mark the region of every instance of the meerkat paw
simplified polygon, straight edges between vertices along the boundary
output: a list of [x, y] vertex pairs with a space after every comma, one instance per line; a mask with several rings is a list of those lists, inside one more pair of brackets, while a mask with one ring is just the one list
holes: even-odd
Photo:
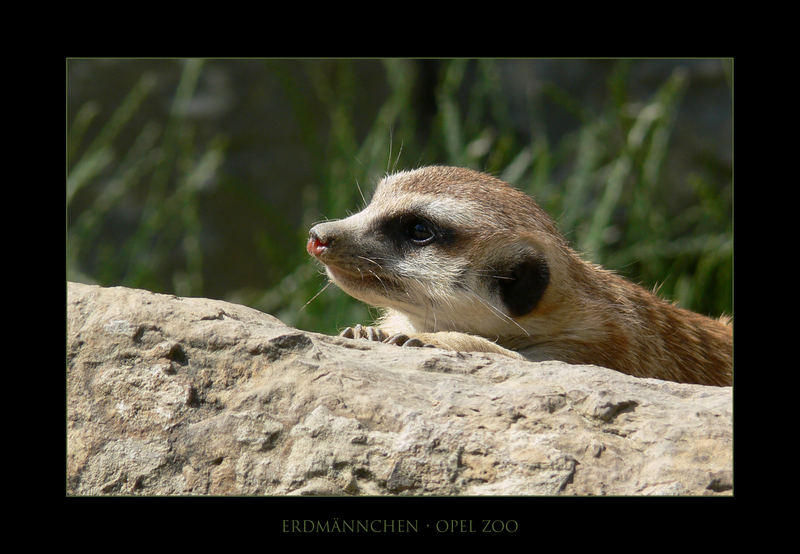
[[386, 332], [378, 328], [369, 326], [363, 326], [358, 324], [353, 327], [348, 327], [338, 334], [340, 335], [338, 336], [355, 339], [365, 339], [378, 342], [384, 342], [389, 336]]
[[493, 352], [517, 359], [526, 359], [520, 353], [505, 348], [485, 338], [458, 332], [435, 332], [433, 333], [419, 333], [408, 335], [400, 333], [394, 335], [383, 341], [384, 343], [395, 344], [402, 346], [414, 346], [431, 347], [460, 352]]
[[435, 347], [435, 345], [426, 343], [416, 337], [409, 337], [408, 335], [401, 333], [397, 333], [382, 341], [387, 344], [392, 344], [405, 347]]

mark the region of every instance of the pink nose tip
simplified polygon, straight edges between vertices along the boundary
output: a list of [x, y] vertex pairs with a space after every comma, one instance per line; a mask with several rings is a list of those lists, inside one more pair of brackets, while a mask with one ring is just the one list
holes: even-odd
[[307, 250], [311, 255], [315, 256], [319, 256], [321, 252], [323, 252], [327, 246], [327, 245], [314, 236], [311, 236], [307, 243]]

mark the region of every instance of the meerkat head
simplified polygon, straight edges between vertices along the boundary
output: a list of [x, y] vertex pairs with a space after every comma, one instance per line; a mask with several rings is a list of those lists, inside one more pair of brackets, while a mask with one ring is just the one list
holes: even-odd
[[513, 320], [534, 312], [547, 292], [552, 272], [549, 253], [560, 246], [560, 235], [551, 220], [528, 196], [496, 178], [472, 170], [435, 166], [389, 175], [378, 184], [370, 204], [360, 212], [347, 218], [318, 224], [311, 229], [307, 250], [325, 265], [329, 278], [351, 296], [375, 306], [393, 309], [405, 314], [419, 331], [459, 331], [487, 335], [496, 334], [503, 325], [516, 325]]

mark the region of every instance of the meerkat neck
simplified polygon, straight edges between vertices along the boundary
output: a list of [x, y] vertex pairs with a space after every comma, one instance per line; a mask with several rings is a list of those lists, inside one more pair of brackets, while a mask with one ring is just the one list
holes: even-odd
[[[579, 259], [570, 269], [572, 288], [561, 293], [571, 296], [566, 303], [563, 298], [556, 308], [546, 315], [547, 323], [545, 332], [537, 317], [526, 318], [526, 326], [534, 341], [537, 354], [577, 363], [600, 365], [616, 369], [632, 375], [660, 378], [679, 382], [730, 385], [732, 380], [731, 372], [720, 374], [718, 367], [732, 367], [732, 329], [725, 318], [717, 320], [680, 308], [614, 273]], [[515, 337], [503, 341], [508, 348], [515, 348]], [[643, 364], [643, 358], [655, 360], [655, 364]], [[569, 305], [571, 309], [565, 310], [558, 308]]]

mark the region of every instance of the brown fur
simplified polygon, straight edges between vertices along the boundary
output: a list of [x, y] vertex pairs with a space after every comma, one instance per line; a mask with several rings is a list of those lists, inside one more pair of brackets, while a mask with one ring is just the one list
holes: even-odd
[[[368, 208], [345, 220], [323, 223], [312, 229], [308, 250], [328, 266], [329, 276], [350, 295], [388, 310], [379, 327], [388, 334], [400, 334], [392, 343], [426, 344], [460, 351], [492, 351], [533, 360], [556, 359], [571, 363], [599, 365], [637, 376], [708, 385], [732, 385], [732, 328], [728, 320], [716, 320], [677, 307], [606, 269], [582, 260], [568, 245], [549, 216], [525, 194], [494, 177], [462, 168], [431, 167], [387, 177], [379, 186]], [[509, 282], [503, 269], [524, 259], [545, 263], [550, 278], [531, 311], [511, 317], [507, 297], [501, 300], [491, 284]], [[449, 230], [433, 243], [422, 247], [405, 247], [378, 223], [396, 218], [400, 223], [419, 212]]]

